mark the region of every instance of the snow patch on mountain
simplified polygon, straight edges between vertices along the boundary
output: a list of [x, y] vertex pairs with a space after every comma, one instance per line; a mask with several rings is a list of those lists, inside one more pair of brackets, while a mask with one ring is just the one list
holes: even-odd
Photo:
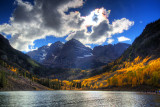
[[79, 58], [84, 58], [93, 56], [93, 54], [91, 52], [90, 54], [82, 56], [83, 57], [76, 57]]

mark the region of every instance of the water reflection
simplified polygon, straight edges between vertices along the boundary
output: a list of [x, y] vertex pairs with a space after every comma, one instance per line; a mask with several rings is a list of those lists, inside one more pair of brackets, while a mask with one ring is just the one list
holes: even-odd
[[155, 106], [159, 107], [160, 105], [160, 96], [154, 95], [146, 95], [141, 93], [131, 92], [127, 92], [109, 91], [14, 91], [10, 92], [0, 92], [0, 106], [5, 106], [24, 107], [30, 107], [45, 106], [60, 107], [58, 106], [65, 107], [97, 107], [101, 106], [110, 107], [151, 107], [149, 106], [157, 107]]

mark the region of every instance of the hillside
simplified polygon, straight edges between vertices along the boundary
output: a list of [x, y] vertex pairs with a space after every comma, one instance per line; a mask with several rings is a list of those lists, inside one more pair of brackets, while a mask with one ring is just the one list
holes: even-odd
[[10, 70], [9, 70], [6, 68], [0, 65], [0, 78], [1, 76], [0, 81], [0, 91], [13, 91], [24, 90], [28, 90], [26, 91], [31, 90], [51, 90], [51, 89], [35, 82], [31, 79], [28, 78], [21, 75], [16, 75], [18, 74], [14, 72]]
[[8, 40], [1, 35], [0, 36], [0, 90], [46, 90], [50, 89], [44, 86], [39, 84], [40, 83], [46, 85], [46, 84], [36, 81], [35, 80], [34, 78], [39, 78], [39, 75], [43, 75], [45, 74], [45, 70], [47, 70], [47, 69], [38, 63], [34, 61], [28, 56], [17, 50], [11, 47]]
[[130, 87], [134, 88], [142, 86], [148, 86], [151, 88], [156, 88], [160, 87], [160, 38], [160, 20], [159, 20], [147, 25], [142, 34], [137, 38], [135, 40], [131, 46], [122, 54], [120, 58], [113, 62], [108, 64], [108, 65], [103, 67], [103, 68], [99, 71], [103, 73], [83, 80], [82, 79], [82, 83], [85, 85], [87, 84], [89, 88], [94, 89], [102, 88], [121, 87]]
[[160, 38], [160, 20], [158, 20], [154, 22], [147, 25], [144, 30], [140, 36], [136, 38], [132, 45], [132, 46], [129, 47], [125, 52], [122, 57], [124, 57], [121, 59], [125, 60], [129, 60], [128, 59], [132, 61], [135, 58], [139, 56], [143, 58], [145, 58], [147, 56], [153, 56], [151, 57], [156, 58], [160, 57], [160, 42], [159, 44]]

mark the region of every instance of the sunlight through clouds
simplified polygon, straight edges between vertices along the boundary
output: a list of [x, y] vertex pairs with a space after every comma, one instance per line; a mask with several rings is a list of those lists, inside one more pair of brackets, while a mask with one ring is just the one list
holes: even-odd
[[108, 21], [107, 18], [109, 17], [110, 11], [111, 10], [106, 11], [106, 9], [104, 9], [103, 7], [101, 8], [98, 9], [98, 8], [94, 10], [87, 16], [83, 17], [85, 21], [84, 20], [83, 26], [94, 26], [98, 25], [103, 21], [105, 20]]
[[[21, 0], [16, 0], [15, 4], [17, 6], [14, 11], [11, 18], [10, 19], [9, 23], [5, 23], [0, 25], [0, 33], [2, 33], [6, 35], [11, 35], [11, 39], [9, 39], [10, 42], [13, 47], [21, 51], [29, 51], [34, 49], [29, 47], [34, 47], [34, 41], [38, 39], [43, 39], [47, 36], [59, 37], [63, 37], [67, 36], [66, 40], [70, 40], [70, 39], [74, 38], [80, 41], [84, 44], [100, 44], [104, 43], [107, 39], [107, 38], [111, 38], [114, 34], [118, 33], [122, 33], [124, 30], [128, 30], [130, 27], [134, 25], [134, 22], [124, 18], [118, 20], [114, 20], [111, 24], [108, 18], [111, 11], [112, 10], [106, 10], [103, 6], [102, 8], [98, 8], [90, 12], [90, 14], [86, 16], [82, 16], [80, 12], [78, 11], [74, 11], [67, 13], [70, 8], [78, 8], [83, 6], [85, 2], [82, 0], [35, 0], [33, 4], [29, 2]], [[92, 31], [91, 32], [87, 32], [87, 27], [91, 27]]]

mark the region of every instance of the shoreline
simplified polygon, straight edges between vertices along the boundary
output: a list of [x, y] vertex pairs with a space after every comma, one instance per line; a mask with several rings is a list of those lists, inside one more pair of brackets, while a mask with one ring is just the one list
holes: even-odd
[[18, 90], [12, 91], [14, 90], [10, 91], [12, 90], [9, 91], [9, 90], [5, 91], [0, 91], [0, 93], [3, 92], [14, 92], [27, 91], [25, 92], [30, 91], [107, 91], [116, 92], [114, 91], [119, 92], [137, 92], [141, 94], [152, 95], [159, 95], [160, 97], [160, 93], [152, 92], [145, 92], [139, 91], [127, 90], [129, 91], [123, 90], [124, 91], [120, 90], [119, 91], [117, 90]]
[[42, 89], [43, 88], [36, 90], [38, 89], [32, 89], [34, 88], [30, 89], [14, 89], [16, 90], [12, 89], [0, 89], [0, 92], [6, 92], [11, 91], [9, 92], [14, 91], [117, 91], [122, 92], [120, 91], [133, 92], [137, 92], [145, 94], [160, 95], [160, 89], [158, 87], [154, 87], [148, 86], [142, 85], [144, 86], [131, 87], [127, 86], [129, 87], [107, 87], [96, 89], [84, 89], [86, 88], [82, 89], [83, 88], [78, 89], [78, 88], [73, 89], [69, 90], [71, 89], [66, 89], [56, 90], [48, 88]]
[[97, 89], [99, 90], [0, 90], [0, 92], [9, 92], [16, 91], [14, 92], [25, 91], [111, 91], [115, 92], [113, 91], [122, 92], [122, 91], [125, 92], [136, 92], [145, 94], [156, 95], [160, 95], [160, 92], [155, 93], [157, 92], [151, 92], [149, 91], [147, 92], [135, 90], [103, 90]]

